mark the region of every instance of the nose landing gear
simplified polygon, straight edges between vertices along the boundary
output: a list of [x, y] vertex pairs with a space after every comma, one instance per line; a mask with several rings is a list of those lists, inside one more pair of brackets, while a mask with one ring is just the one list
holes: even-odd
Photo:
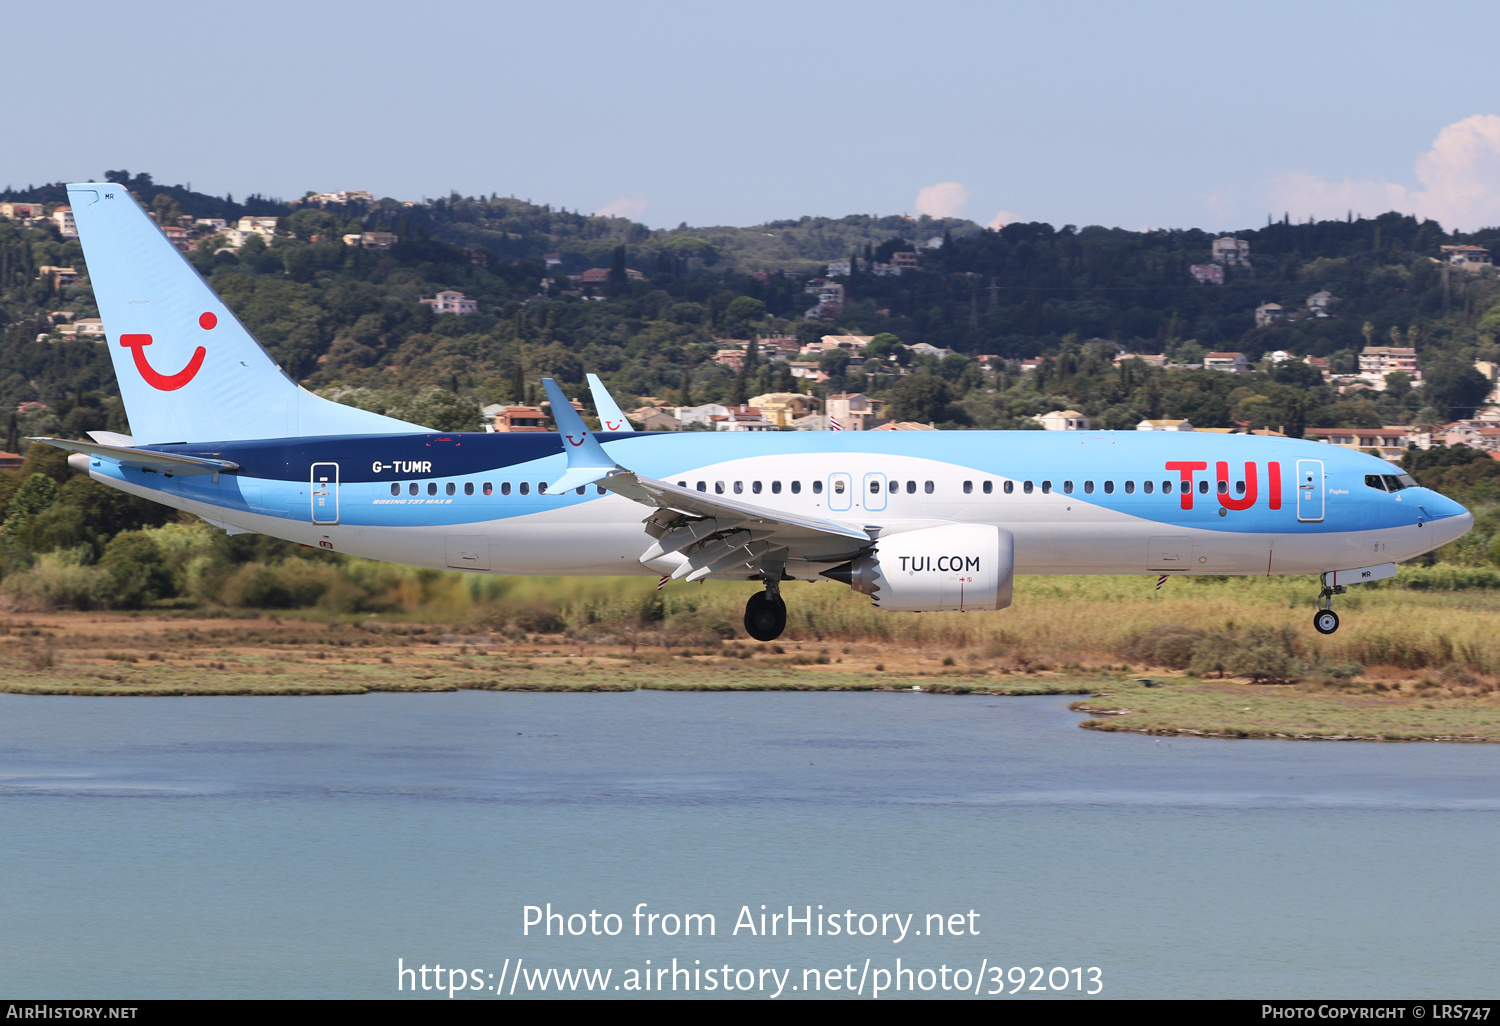
[[787, 610], [779, 592], [780, 581], [766, 578], [766, 591], [751, 596], [745, 607], [744, 623], [747, 633], [755, 640], [765, 642], [773, 641], [782, 634], [786, 626]]
[[1330, 635], [1337, 631], [1340, 623], [1339, 616], [1331, 609], [1332, 597], [1337, 594], [1342, 594], [1346, 592], [1346, 587], [1339, 585], [1328, 585], [1325, 578], [1324, 586], [1318, 598], [1318, 610], [1315, 614], [1313, 621], [1314, 628], [1321, 634]]

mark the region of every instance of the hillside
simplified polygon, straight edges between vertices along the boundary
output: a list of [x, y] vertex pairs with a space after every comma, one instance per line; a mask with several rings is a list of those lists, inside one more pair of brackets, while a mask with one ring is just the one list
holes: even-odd
[[[1069, 404], [1109, 427], [1127, 427], [1143, 416], [1189, 417], [1197, 426], [1364, 426], [1466, 416], [1487, 390], [1469, 368], [1475, 359], [1499, 360], [1500, 286], [1493, 270], [1444, 272], [1441, 245], [1500, 245], [1500, 229], [1462, 236], [1402, 215], [1309, 224], [1278, 223], [1234, 233], [1249, 245], [1249, 266], [1228, 266], [1223, 285], [1198, 283], [1188, 269], [1212, 259], [1210, 232], [1014, 224], [993, 232], [967, 222], [882, 217], [804, 218], [745, 228], [693, 227], [656, 231], [626, 219], [589, 216], [511, 199], [449, 197], [415, 205], [390, 199], [319, 206], [253, 196], [239, 202], [153, 182], [149, 175], [113, 171], [164, 224], [204, 217], [279, 215], [279, 235], [249, 238], [236, 251], [205, 237], [189, 257], [295, 378], [373, 406], [389, 405], [429, 386], [447, 395], [444, 427], [466, 426], [481, 403], [526, 399], [543, 373], [577, 388], [587, 370], [599, 371], [623, 399], [651, 395], [702, 403], [800, 387], [784, 363], [760, 363], [739, 377], [713, 361], [717, 339], [789, 333], [808, 340], [833, 331], [889, 335], [954, 351], [942, 360], [899, 354], [852, 369], [833, 354], [818, 390], [858, 389], [889, 401], [892, 416], [953, 426], [1025, 426], [1030, 415]], [[77, 240], [61, 238], [51, 221], [32, 226], [0, 219], [0, 404], [45, 403], [16, 426], [18, 434], [124, 427], [105, 351], [97, 342], [60, 340], [53, 321], [95, 314], [86, 280], [56, 288], [42, 266], [85, 268]], [[1335, 370], [1352, 369], [1356, 352], [1369, 343], [1414, 345], [1429, 373], [1425, 390], [1399, 382], [1386, 392], [1344, 396], [1293, 366], [1246, 376], [1112, 364], [1119, 347], [1194, 364], [1206, 350], [1242, 351], [1252, 364], [1273, 350], [1330, 358]], [[839, 280], [844, 299], [810, 320], [805, 277], [850, 256], [870, 260]], [[478, 302], [476, 314], [438, 317], [417, 300], [455, 289]], [[386, 251], [344, 245], [342, 236], [378, 230], [399, 237]], [[900, 275], [871, 273], [888, 260], [937, 239]], [[0, 200], [58, 201], [61, 185], [0, 193]], [[585, 289], [572, 277], [591, 267], [611, 269], [606, 281]], [[1256, 308], [1275, 301], [1287, 315], [1257, 328]], [[1326, 316], [1314, 316], [1304, 301], [1323, 289], [1332, 295]], [[1036, 374], [1021, 374], [1015, 360], [1054, 355]]]

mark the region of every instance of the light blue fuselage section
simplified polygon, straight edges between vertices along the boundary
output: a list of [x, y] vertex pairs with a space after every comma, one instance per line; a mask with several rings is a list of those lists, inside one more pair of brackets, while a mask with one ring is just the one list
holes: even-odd
[[[1463, 535], [1473, 520], [1463, 507], [1429, 489], [1412, 487], [1392, 492], [1366, 482], [1400, 473], [1383, 459], [1338, 447], [1289, 439], [1178, 432], [690, 432], [600, 436], [610, 457], [635, 473], [763, 508], [838, 520], [887, 534], [954, 522], [996, 524], [1014, 533], [1017, 573], [1310, 573], [1405, 560]], [[593, 486], [556, 495], [543, 491], [567, 466], [559, 435], [417, 434], [327, 437], [160, 446], [162, 451], [232, 460], [243, 468], [234, 474], [171, 477], [94, 458], [89, 470], [101, 480], [227, 525], [378, 559], [506, 573], [611, 574], [660, 572], [664, 567], [639, 561], [650, 542], [640, 523], [651, 509]], [[787, 571], [798, 578], [816, 572], [793, 559]]]

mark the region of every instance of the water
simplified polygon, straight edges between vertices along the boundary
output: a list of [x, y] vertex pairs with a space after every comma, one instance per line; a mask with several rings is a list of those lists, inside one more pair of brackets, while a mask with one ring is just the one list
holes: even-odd
[[[1179, 740], [1081, 732], [1066, 700], [853, 693], [531, 694], [466, 693], [343, 697], [120, 699], [0, 696], [0, 991], [14, 997], [396, 997], [397, 965], [463, 967], [489, 988], [507, 965], [611, 968], [611, 990], [628, 970], [665, 965], [791, 970], [785, 997], [809, 969], [854, 968], [870, 994], [869, 971], [921, 967], [1100, 967], [1106, 996], [1352, 996], [1453, 998], [1495, 991], [1494, 858], [1500, 844], [1500, 747]], [[730, 935], [741, 907], [883, 914], [963, 914], [964, 936], [855, 937]], [[522, 936], [523, 906], [550, 903], [557, 911], [623, 914], [619, 937]], [[716, 937], [634, 937], [630, 912], [641, 902], [657, 913], [714, 913]]]

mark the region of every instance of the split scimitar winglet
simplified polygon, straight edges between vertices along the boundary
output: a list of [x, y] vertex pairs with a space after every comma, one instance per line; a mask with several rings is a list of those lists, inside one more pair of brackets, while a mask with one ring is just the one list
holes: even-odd
[[557, 384], [550, 378], [543, 378], [543, 384], [563, 445], [567, 460], [567, 468], [563, 476], [548, 486], [549, 492], [558, 493], [597, 482], [620, 469], [608, 455]]

